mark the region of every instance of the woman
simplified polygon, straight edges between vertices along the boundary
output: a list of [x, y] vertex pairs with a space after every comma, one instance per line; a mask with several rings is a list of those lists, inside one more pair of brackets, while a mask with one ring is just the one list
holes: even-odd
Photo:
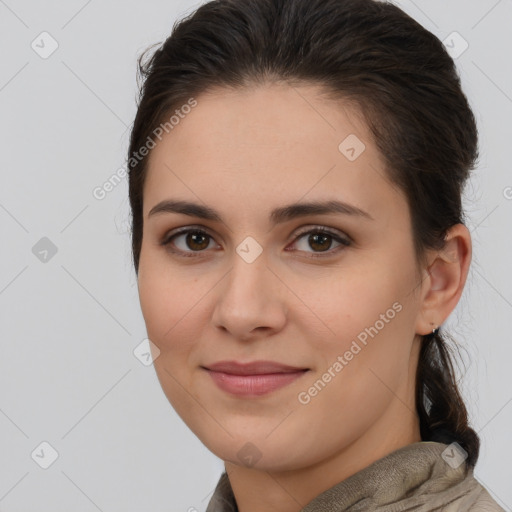
[[207, 2], [175, 26], [172, 34], [140, 68], [144, 79], [128, 155], [133, 252], [141, 305], [159, 381], [172, 406], [205, 446], [224, 461], [226, 467], [208, 506], [208, 512], [415, 510], [503, 510], [472, 475], [479, 453], [479, 437], [469, 425], [466, 408], [458, 389], [442, 326], [462, 295], [471, 259], [471, 238], [463, 219], [460, 194], [477, 157], [477, 128], [453, 63], [440, 41], [396, 6], [371, 0], [231, 0]]

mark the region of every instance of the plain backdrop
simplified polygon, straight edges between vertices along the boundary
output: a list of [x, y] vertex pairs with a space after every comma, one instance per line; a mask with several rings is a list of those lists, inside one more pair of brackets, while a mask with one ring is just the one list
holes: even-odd
[[[93, 191], [125, 167], [129, 133], [136, 109], [136, 58], [148, 45], [164, 41], [176, 20], [196, 9], [198, 2], [171, 0], [96, 0], [42, 1], [0, 0], [0, 129], [1, 153], [0, 214], [1, 243], [0, 288], [1, 340], [0, 375], [0, 510], [6, 512], [108, 512], [155, 512], [204, 511], [223, 466], [187, 428], [164, 397], [152, 365], [146, 366], [135, 354], [146, 336], [130, 253], [129, 214], [126, 177], [102, 199], [96, 199]], [[473, 240], [473, 262], [464, 295], [448, 322], [454, 336], [467, 351], [465, 376], [462, 385], [473, 423], [483, 442], [475, 475], [507, 511], [512, 510], [511, 461], [512, 390], [511, 357], [512, 272], [510, 268], [512, 204], [512, 176], [510, 168], [512, 97], [511, 36], [512, 6], [511, 0], [404, 0], [396, 3], [450, 46], [479, 125], [481, 158], [464, 198]]]

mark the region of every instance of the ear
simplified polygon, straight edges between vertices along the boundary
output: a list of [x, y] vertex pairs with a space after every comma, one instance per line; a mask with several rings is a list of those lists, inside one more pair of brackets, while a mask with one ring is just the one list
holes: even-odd
[[456, 224], [450, 228], [445, 237], [445, 247], [440, 250], [431, 252], [428, 266], [424, 271], [426, 276], [422, 283], [420, 311], [416, 325], [416, 333], [422, 335], [431, 333], [433, 329], [439, 327], [446, 319], [456, 306], [463, 291], [472, 257], [472, 246], [470, 232], [464, 224]]

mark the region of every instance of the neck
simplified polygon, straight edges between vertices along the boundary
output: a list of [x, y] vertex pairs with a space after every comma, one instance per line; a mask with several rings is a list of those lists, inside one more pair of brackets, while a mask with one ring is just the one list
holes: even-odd
[[[264, 471], [236, 465], [226, 461], [225, 466], [238, 506], [239, 512], [298, 512], [318, 495], [361, 470], [379, 459], [404, 446], [421, 441], [418, 416], [397, 399], [384, 418], [349, 445], [342, 448], [327, 460], [323, 460], [316, 465], [283, 472]], [[383, 436], [382, 432], [387, 432], [388, 436]]]

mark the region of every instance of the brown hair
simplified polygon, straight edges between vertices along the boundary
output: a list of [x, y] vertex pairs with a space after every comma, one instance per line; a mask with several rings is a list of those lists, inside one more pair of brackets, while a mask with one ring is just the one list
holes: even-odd
[[[200, 6], [195, 12], [175, 23], [171, 35], [146, 59], [148, 49], [138, 59], [138, 77], [143, 79], [139, 92], [138, 108], [132, 130], [128, 154], [129, 196], [132, 213], [132, 250], [135, 269], [138, 273], [143, 228], [142, 201], [148, 156], [140, 157], [139, 151], [156, 134], [155, 129], [180, 106], [214, 87], [238, 88], [272, 82], [320, 85], [334, 97], [355, 102], [363, 113], [378, 148], [386, 161], [389, 179], [405, 192], [411, 213], [414, 241], [418, 262], [424, 262], [426, 248], [442, 249], [448, 228], [463, 221], [461, 198], [464, 185], [478, 158], [476, 124], [453, 61], [438, 38], [393, 4], [372, 0], [214, 0]], [[416, 381], [416, 403], [422, 439], [449, 443], [456, 440], [468, 453], [468, 468], [476, 465], [481, 440], [469, 425], [467, 410], [458, 388], [445, 335], [438, 332], [423, 336]]]

